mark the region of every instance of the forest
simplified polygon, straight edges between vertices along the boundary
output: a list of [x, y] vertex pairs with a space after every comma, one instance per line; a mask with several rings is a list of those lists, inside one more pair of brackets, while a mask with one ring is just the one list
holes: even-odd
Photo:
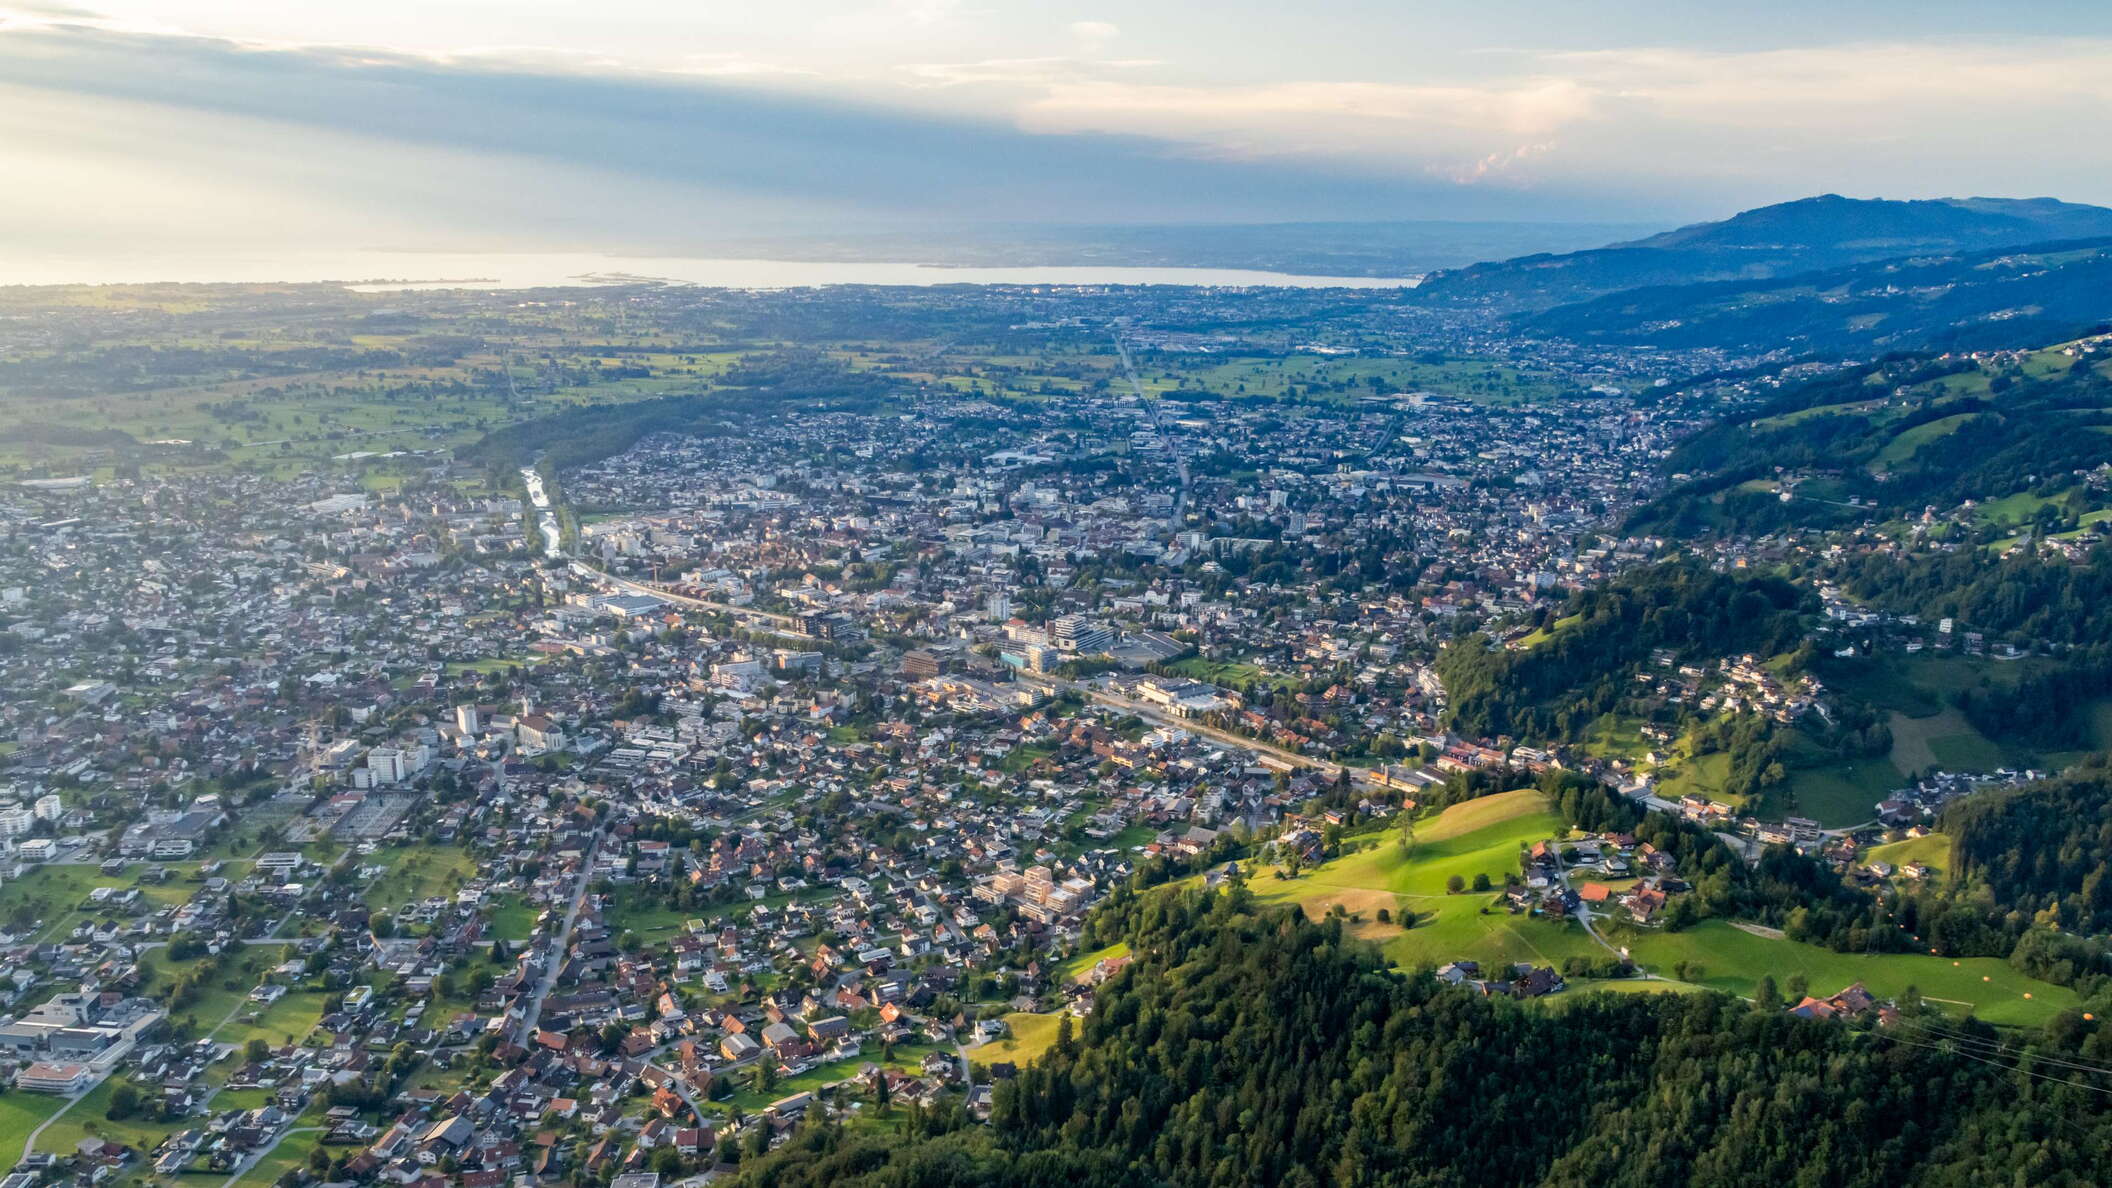
[[1472, 635], [1450, 642], [1435, 662], [1448, 696], [1445, 725], [1473, 737], [1508, 735], [1539, 739], [1570, 739], [1600, 715], [1612, 710], [1630, 685], [1631, 672], [1659, 648], [1685, 658], [1704, 655], [1711, 659], [1748, 652], [1766, 656], [1796, 649], [1802, 642], [1801, 616], [1810, 607], [1810, 596], [1784, 581], [1770, 577], [1720, 574], [1691, 563], [1672, 563], [1638, 571], [1577, 594], [1564, 610], [1564, 622], [1537, 646], [1507, 650], [1492, 649], [1486, 636]]
[[1957, 691], [1952, 699], [1976, 727], [1991, 737], [2011, 738], [2046, 749], [2083, 748], [2091, 742], [2088, 715], [2092, 700], [2112, 693], [2112, 619], [2095, 611], [2112, 599], [2112, 547], [2100, 544], [2080, 563], [2047, 559], [2021, 551], [2004, 557], [1977, 550], [1904, 556], [1870, 552], [1826, 574], [1858, 601], [1895, 613], [1917, 615], [1924, 624], [1951, 617], [1960, 627], [2031, 650], [2053, 649], [2052, 660], [2006, 683], [1990, 683]]
[[[2066, 476], [2105, 462], [2104, 428], [2112, 425], [2112, 378], [2085, 364], [2041, 374], [2004, 364], [1985, 374], [1968, 358], [1896, 357], [1829, 373], [1687, 438], [1665, 461], [1666, 474], [1694, 476], [1634, 512], [1629, 530], [1684, 536], [1713, 533], [1758, 534], [1793, 527], [1824, 527], [1904, 515], [2027, 491], [2056, 495], [2074, 481]], [[1782, 499], [1771, 483], [1778, 475], [1799, 472], [1825, 475], [1825, 497]], [[1964, 428], [1908, 440], [1913, 449], [1894, 447], [1910, 431], [1940, 420]], [[2075, 528], [2057, 501], [2046, 505], [2047, 528]]]
[[1960, 799], [1946, 808], [1939, 827], [1952, 838], [1956, 880], [1982, 883], [2002, 908], [2076, 932], [2104, 933], [2112, 926], [2112, 796], [2112, 757], [2099, 753], [2059, 776], [2028, 785]]
[[798, 401], [819, 409], [868, 409], [880, 402], [894, 385], [879, 373], [858, 372], [813, 351], [787, 351], [745, 357], [718, 378], [724, 389], [702, 394], [669, 396], [613, 406], [584, 406], [501, 427], [458, 453], [462, 458], [506, 472], [542, 457], [555, 471], [578, 467], [622, 453], [643, 438], [659, 432], [707, 436], [730, 433], [743, 418], [767, 412], [782, 402]]
[[955, 1114], [916, 1112], [898, 1129], [808, 1121], [778, 1151], [743, 1163], [738, 1183], [763, 1188], [1008, 1185], [1292, 1185], [1538, 1186], [1584, 1188], [1782, 1184], [1876, 1188], [1880, 1185], [2098, 1184], [2112, 1139], [2112, 1097], [2102, 1081], [2112, 1042], [2103, 1025], [2072, 1011], [2028, 1039], [2003, 1039], [1981, 1024], [1951, 1021], [1910, 1000], [1890, 1025], [1798, 1020], [1765, 995], [1755, 1004], [1720, 995], [1578, 993], [1547, 1004], [1483, 997], [1422, 974], [1393, 972], [1337, 918], [1314, 924], [1292, 909], [1261, 909], [1237, 883], [1226, 893], [1191, 891], [1130, 898], [1116, 909], [1136, 960], [1103, 988], [1082, 1023], [1066, 1018], [1050, 1053], [997, 1085], [991, 1125], [971, 1128]]

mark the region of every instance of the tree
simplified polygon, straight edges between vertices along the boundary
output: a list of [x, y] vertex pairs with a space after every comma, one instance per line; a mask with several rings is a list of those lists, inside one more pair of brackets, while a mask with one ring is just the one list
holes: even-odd
[[245, 1046], [245, 1059], [250, 1063], [262, 1063], [270, 1057], [270, 1046], [262, 1037], [254, 1037]]
[[759, 1120], [752, 1124], [748, 1131], [742, 1136], [741, 1151], [744, 1159], [760, 1158], [769, 1152], [770, 1127], [767, 1121]]
[[1453, 874], [1446, 879], [1446, 889], [1448, 894], [1458, 894], [1464, 891], [1467, 885], [1465, 880], [1461, 875]]
[[113, 1088], [106, 1112], [106, 1118], [115, 1121], [126, 1119], [138, 1112], [141, 1100], [139, 1090], [129, 1082], [120, 1082]]

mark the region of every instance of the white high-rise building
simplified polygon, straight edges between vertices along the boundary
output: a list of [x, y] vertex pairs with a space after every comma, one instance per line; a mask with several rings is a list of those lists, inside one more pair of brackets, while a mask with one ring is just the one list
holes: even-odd
[[477, 705], [471, 704], [463, 704], [455, 707], [454, 714], [457, 728], [465, 734], [475, 735], [480, 732], [481, 723]]
[[994, 592], [989, 595], [986, 601], [986, 614], [990, 622], [1003, 623], [1012, 617], [1012, 605], [1008, 596], [1000, 592]]
[[0, 837], [12, 838], [28, 834], [33, 827], [34, 817], [30, 810], [18, 804], [10, 804], [0, 808]]
[[63, 806], [61, 798], [56, 794], [48, 794], [35, 801], [34, 814], [37, 819], [56, 822], [63, 814]]
[[403, 751], [393, 748], [374, 748], [367, 755], [367, 766], [376, 784], [392, 784], [402, 782], [410, 772], [408, 758]]

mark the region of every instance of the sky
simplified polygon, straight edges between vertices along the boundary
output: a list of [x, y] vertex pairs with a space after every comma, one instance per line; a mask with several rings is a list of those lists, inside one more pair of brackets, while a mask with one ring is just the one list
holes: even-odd
[[1772, 0], [1763, 6], [1632, 0], [1212, 0], [1011, 3], [1001, 0], [129, 0], [0, 0], [0, 249], [47, 252], [84, 243], [105, 251], [246, 250], [322, 242], [376, 249], [678, 251], [731, 236], [954, 228], [979, 223], [1170, 223], [1425, 219], [1681, 223], [1820, 192], [1896, 197], [1984, 194], [2112, 201], [2112, 4]]

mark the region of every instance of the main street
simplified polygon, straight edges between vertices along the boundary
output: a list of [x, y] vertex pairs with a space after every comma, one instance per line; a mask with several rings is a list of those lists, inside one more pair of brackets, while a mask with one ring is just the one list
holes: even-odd
[[603, 824], [597, 826], [589, 845], [583, 856], [574, 889], [560, 930], [544, 957], [543, 975], [523, 1015], [515, 1042], [524, 1046], [534, 1037], [544, 1003], [554, 986], [585, 898], [592, 882], [594, 866], [607, 827]]

